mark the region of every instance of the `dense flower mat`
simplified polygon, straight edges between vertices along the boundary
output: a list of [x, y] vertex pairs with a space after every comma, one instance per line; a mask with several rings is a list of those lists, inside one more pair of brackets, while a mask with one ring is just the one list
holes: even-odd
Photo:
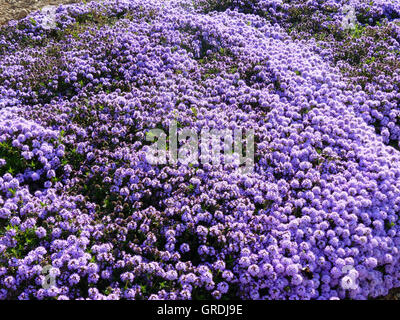
[[[400, 228], [398, 220], [400, 200], [399, 103], [399, 3], [395, 1], [202, 1], [172, 1], [109, 0], [57, 8], [57, 28], [43, 28], [44, 15], [39, 12], [0, 29], [0, 299], [333, 299], [377, 297], [400, 285]], [[231, 166], [193, 165], [151, 165], [145, 160], [146, 131], [153, 128], [167, 129], [176, 120], [181, 128], [252, 128], [255, 133], [255, 171], [245, 175], [234, 161]], [[342, 27], [345, 3], [354, 6], [357, 22], [350, 30]], [[44, 287], [47, 270], [56, 283]]]

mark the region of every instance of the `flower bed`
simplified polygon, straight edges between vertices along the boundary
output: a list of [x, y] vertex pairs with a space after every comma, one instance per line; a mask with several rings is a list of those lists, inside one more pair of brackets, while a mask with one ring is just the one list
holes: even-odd
[[[395, 15], [398, 9], [377, 2], [373, 4], [371, 20], [357, 22], [362, 31], [321, 30], [306, 34], [301, 23], [294, 24], [285, 10], [303, 10], [305, 6], [275, 1], [260, 1], [250, 8], [246, 2], [227, 2], [217, 8], [209, 4], [193, 7], [190, 1], [107, 1], [58, 7], [51, 29], [45, 24], [46, 16], [40, 11], [0, 29], [0, 291], [0, 299], [363, 299], [387, 294], [390, 289], [400, 286], [399, 246], [400, 154], [394, 142], [398, 140], [397, 106], [398, 88], [389, 82], [399, 76], [388, 67], [397, 60], [392, 50], [398, 50]], [[178, 131], [188, 128], [198, 132], [205, 127], [212, 129], [252, 128], [255, 142], [254, 170], [244, 173], [236, 164], [151, 164], [146, 160], [147, 134], [154, 127], [167, 132], [173, 122], [178, 123]], [[311, 15], [336, 18], [334, 7], [322, 10], [318, 1], [306, 2]], [[367, 80], [361, 77], [360, 64], [373, 57], [369, 49], [385, 51], [365, 69]], [[391, 36], [367, 47], [360, 39], [372, 39], [378, 32]], [[353, 47], [364, 52], [356, 62], [352, 62]], [[46, 287], [46, 278], [55, 282]]]

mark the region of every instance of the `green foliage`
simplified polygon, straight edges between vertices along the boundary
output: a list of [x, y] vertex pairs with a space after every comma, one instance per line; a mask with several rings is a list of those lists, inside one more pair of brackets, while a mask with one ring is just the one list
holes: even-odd
[[36, 26], [37, 24], [36, 20], [31, 17], [30, 19], [30, 23], [31, 22], [33, 26]]
[[356, 24], [354, 29], [351, 29], [350, 34], [353, 38], [361, 38], [361, 36], [365, 33], [366, 27], [360, 24]]
[[194, 189], [194, 185], [192, 184], [191, 184], [187, 187], [187, 191], [189, 194], [193, 193]]
[[65, 156], [63, 160], [63, 164], [69, 164], [75, 169], [79, 169], [85, 160], [86, 156], [77, 152], [76, 148], [71, 148], [67, 147]]
[[6, 174], [4, 173], [9, 173], [13, 175], [20, 173], [23, 173], [26, 169], [30, 168], [34, 170], [40, 169], [41, 165], [40, 163], [34, 160], [29, 161], [25, 159], [25, 158], [21, 156], [21, 152], [19, 149], [12, 146], [11, 141], [8, 141], [0, 143], [0, 159], [4, 159], [6, 162], [5, 166], [0, 167], [0, 176]]
[[193, 0], [193, 5], [195, 9], [200, 10], [207, 13], [214, 11], [222, 12], [229, 8], [231, 5], [232, 7], [233, 1], [231, 0]]
[[236, 66], [231, 67], [228, 72], [228, 73], [233, 74], [237, 73], [238, 71], [238, 67]]
[[204, 75], [202, 77], [203, 80], [205, 80], [211, 77], [218, 75], [221, 71], [219, 68], [214, 67], [209, 69], [208, 69]]
[[176, 71], [175, 69], [175, 74], [180, 75], [184, 72], [183, 71], [179, 69], [177, 69]]

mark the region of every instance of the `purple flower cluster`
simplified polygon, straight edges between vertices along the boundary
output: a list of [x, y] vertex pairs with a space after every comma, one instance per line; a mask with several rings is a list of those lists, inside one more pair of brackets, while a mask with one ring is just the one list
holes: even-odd
[[[283, 25], [273, 24], [264, 17], [234, 10], [203, 14], [189, 1], [106, 0], [57, 8], [55, 29], [42, 28], [43, 13], [38, 12], [0, 29], [0, 299], [279, 299], [365, 299], [379, 296], [400, 285], [400, 227], [398, 220], [400, 201], [400, 154], [365, 121], [360, 99], [373, 107], [369, 97], [350, 89], [347, 79], [306, 40], [293, 40]], [[188, 127], [195, 130], [249, 128], [255, 132], [255, 165], [253, 172], [244, 174], [237, 165], [151, 165], [146, 160], [146, 131], [158, 127], [166, 132], [173, 121], [178, 122], [178, 130]], [[291, 7], [285, 1], [259, 1], [270, 8]]]
[[200, 9], [207, 11], [218, 10], [222, 8], [259, 15], [272, 23], [277, 23], [287, 31], [293, 38], [307, 40], [311, 40], [309, 44], [319, 54], [338, 67], [349, 81], [348, 89], [354, 92], [355, 99], [349, 101], [363, 117], [365, 121], [373, 126], [378, 134], [382, 136], [385, 143], [399, 149], [400, 127], [398, 108], [399, 103], [398, 88], [400, 66], [399, 62], [400, 52], [400, 2], [387, 0], [377, 1], [350, 0], [338, 1], [305, 1], [259, 0], [255, 1], [239, 0], [225, 0], [222, 6], [219, 1], [203, 1]]

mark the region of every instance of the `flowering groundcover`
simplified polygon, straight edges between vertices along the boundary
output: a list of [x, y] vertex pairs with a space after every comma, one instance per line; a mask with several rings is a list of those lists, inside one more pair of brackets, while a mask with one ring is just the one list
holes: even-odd
[[[398, 1], [265, 1], [108, 0], [57, 7], [51, 27], [43, 11], [0, 28], [0, 299], [347, 299], [366, 299], [387, 294], [390, 289], [400, 286], [400, 226], [398, 222], [400, 199], [399, 102], [400, 6]], [[147, 132], [155, 127], [167, 132], [172, 122], [178, 123], [178, 129], [252, 129], [255, 142], [254, 169], [244, 173], [237, 164], [151, 164], [146, 160]], [[351, 24], [343, 24], [348, 16], [345, 6], [352, 8]]]

